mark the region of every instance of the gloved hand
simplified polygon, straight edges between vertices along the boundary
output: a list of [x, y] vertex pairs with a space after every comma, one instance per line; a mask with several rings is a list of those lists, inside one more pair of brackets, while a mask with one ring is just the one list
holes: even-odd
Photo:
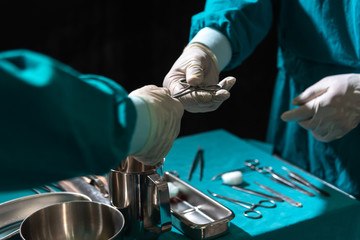
[[168, 89], [158, 87], [154, 85], [149, 85], [133, 91], [128, 96], [135, 96], [139, 97], [146, 102], [151, 118], [151, 126], [150, 135], [144, 147], [138, 152], [133, 155], [135, 159], [147, 165], [155, 165], [165, 157], [170, 150], [176, 137], [179, 135], [181, 119], [184, 110], [182, 105], [178, 100], [171, 97]]
[[[186, 47], [181, 55], [174, 64], [166, 76], [163, 82], [163, 86], [169, 89], [172, 95], [185, 88], [179, 83], [181, 79], [185, 79], [192, 86], [205, 86], [218, 84], [219, 80], [219, 67], [215, 55], [206, 47], [198, 43], [192, 43]], [[233, 77], [227, 77], [219, 83], [223, 89], [219, 90], [215, 93], [212, 93], [204, 91], [197, 91], [183, 96], [179, 98], [185, 109], [190, 112], [207, 112], [216, 110], [224, 101], [230, 97], [229, 91], [235, 83], [236, 79]]]
[[320, 141], [329, 142], [342, 137], [356, 127], [360, 121], [360, 74], [343, 74], [341, 75], [335, 75], [324, 78], [315, 84], [311, 86], [293, 100], [293, 104], [300, 106], [297, 108], [283, 113], [281, 117], [284, 121], [297, 121], [299, 125], [308, 130], [310, 130], [313, 136]]

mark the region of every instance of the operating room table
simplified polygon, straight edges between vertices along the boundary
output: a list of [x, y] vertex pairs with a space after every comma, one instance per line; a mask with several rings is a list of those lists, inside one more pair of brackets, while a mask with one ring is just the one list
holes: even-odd
[[[264, 217], [257, 219], [248, 218], [243, 215], [244, 209], [243, 207], [218, 198], [213, 198], [232, 210], [235, 214], [235, 218], [230, 222], [228, 234], [218, 239], [290, 239], [294, 240], [299, 239], [321, 239], [360, 239], [360, 202], [343, 192], [280, 159], [276, 158], [270, 154], [271, 146], [253, 141], [249, 142], [241, 139], [223, 130], [216, 130], [180, 138], [176, 141], [166, 159], [164, 166], [165, 171], [175, 170], [180, 174], [180, 178], [208, 195], [207, 190], [233, 198], [248, 202], [256, 203], [263, 198], [238, 191], [222, 184], [222, 180], [211, 181], [211, 178], [221, 172], [236, 169], [243, 169], [243, 185], [247, 185], [245, 188], [267, 193], [253, 182], [256, 181], [288, 196], [302, 204], [301, 208], [295, 207], [286, 202], [276, 202], [277, 208], [258, 208]], [[244, 165], [244, 161], [250, 159], [258, 159], [262, 166], [272, 166], [275, 171], [287, 177], [287, 172], [282, 170], [282, 166], [292, 169], [300, 174], [316, 186], [330, 193], [330, 197], [326, 197], [316, 193], [316, 197], [311, 197], [270, 180], [266, 175], [250, 170]], [[186, 180], [192, 162], [199, 145], [203, 149], [204, 161], [204, 168], [202, 181], [199, 180], [199, 169], [194, 171], [191, 181]], [[159, 239], [187, 239], [175, 228], [171, 232], [163, 233]]]
[[[272, 147], [244, 140], [224, 130], [215, 130], [198, 134], [182, 137], [176, 140], [166, 159], [164, 166], [164, 171], [176, 171], [180, 178], [207, 195], [213, 198], [234, 212], [235, 216], [229, 223], [228, 233], [218, 239], [290, 239], [294, 240], [299, 239], [352, 239], [360, 239], [360, 203], [349, 195], [280, 159], [273, 156], [266, 150]], [[262, 218], [258, 219], [247, 218], [243, 214], [245, 209], [240, 206], [219, 198], [215, 198], [208, 194], [207, 190], [243, 201], [255, 203], [264, 198], [238, 191], [222, 184], [221, 178], [213, 181], [210, 179], [219, 173], [235, 169], [242, 169], [244, 187], [250, 189], [267, 193], [253, 182], [256, 181], [276, 190], [301, 203], [303, 207], [295, 207], [286, 202], [276, 202], [277, 206], [273, 208], [261, 208]], [[286, 177], [286, 171], [282, 170], [282, 165], [299, 173], [316, 186], [330, 193], [330, 197], [321, 196], [317, 192], [315, 197], [311, 197], [290, 188], [276, 183], [264, 174], [252, 171], [244, 165], [244, 161], [250, 159], [258, 159], [262, 166], [272, 166], [275, 171]], [[190, 181], [186, 180], [193, 160], [200, 145], [203, 152], [204, 167], [202, 181], [199, 177], [199, 165], [195, 170]], [[0, 203], [26, 195], [35, 194], [30, 190], [6, 192], [0, 193]], [[163, 233], [159, 239], [167, 240], [190, 239], [177, 229], [173, 227], [171, 231]]]

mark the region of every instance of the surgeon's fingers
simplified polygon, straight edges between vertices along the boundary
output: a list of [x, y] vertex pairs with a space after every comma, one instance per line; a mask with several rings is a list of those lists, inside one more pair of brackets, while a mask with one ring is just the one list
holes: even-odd
[[236, 78], [235, 78], [231, 76], [227, 77], [221, 81], [220, 80], [219, 84], [222, 88], [223, 89], [228, 90], [226, 91], [230, 91], [230, 90], [234, 85], [236, 82]]
[[295, 105], [301, 105], [313, 100], [314, 99], [320, 96], [326, 92], [327, 92], [328, 88], [328, 86], [323, 84], [323, 81], [320, 81], [316, 83], [308, 88], [299, 95], [293, 99], [292, 103]]
[[222, 102], [226, 100], [230, 97], [230, 90], [234, 85], [236, 81], [237, 80], [233, 77], [228, 77], [224, 79], [218, 84], [222, 87], [222, 89], [215, 92], [216, 93], [212, 95], [212, 97], [211, 101], [216, 102]]
[[191, 85], [195, 86], [197, 85], [201, 85], [203, 81], [204, 77], [204, 71], [202, 65], [202, 63], [196, 59], [191, 61], [190, 61], [186, 68], [186, 74], [185, 72], [187, 82]]
[[285, 112], [281, 115], [281, 119], [284, 121], [300, 121], [307, 120], [311, 118], [312, 118], [316, 111], [310, 106], [308, 106], [312, 104], [306, 104], [297, 108]]

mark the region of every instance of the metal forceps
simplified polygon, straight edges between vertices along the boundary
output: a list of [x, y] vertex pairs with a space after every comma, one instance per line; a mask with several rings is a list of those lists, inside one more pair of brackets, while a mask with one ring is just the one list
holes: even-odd
[[178, 98], [185, 95], [195, 91], [205, 91], [209, 92], [214, 93], [219, 90], [222, 89], [222, 86], [218, 84], [211, 85], [205, 86], [192, 86], [186, 82], [186, 79], [181, 79], [179, 83], [184, 87], [184, 89], [172, 95], [171, 96], [171, 97], [176, 98]]
[[302, 193], [312, 197], [316, 195], [311, 192], [306, 190], [295, 184], [281, 175], [277, 173], [274, 172], [272, 167], [257, 167], [258, 164], [259, 166], [259, 161], [260, 160], [256, 159], [245, 160], [245, 165], [247, 166], [251, 169], [260, 173], [268, 174], [272, 175], [270, 177], [270, 179], [277, 183], [279, 183], [286, 186], [296, 190]]
[[199, 177], [200, 181], [202, 180], [204, 164], [203, 153], [204, 152], [199, 145], [197, 153], [193, 161], [189, 172], [188, 179], [190, 182], [193, 173], [197, 164], [199, 163], [200, 171], [200, 175]]
[[212, 192], [208, 190], [207, 190], [209, 194], [210, 194], [215, 197], [221, 198], [226, 200], [244, 207], [248, 209], [244, 211], [243, 215], [249, 218], [256, 219], [258, 219], [262, 217], [261, 211], [255, 210], [257, 207], [271, 208], [275, 208], [276, 207], [276, 203], [272, 200], [261, 200], [257, 203], [251, 203], [238, 200], [223, 196]]

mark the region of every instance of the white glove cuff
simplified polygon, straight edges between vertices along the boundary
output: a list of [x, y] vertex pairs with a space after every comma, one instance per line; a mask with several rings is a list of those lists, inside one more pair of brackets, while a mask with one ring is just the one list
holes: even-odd
[[220, 73], [220, 68], [216, 55], [205, 45], [201, 43], [195, 42], [189, 44], [184, 48], [184, 52], [185, 51], [190, 48], [194, 47], [198, 47], [202, 49], [206, 54], [210, 56], [216, 67], [218, 73], [219, 71]]
[[190, 44], [195, 43], [200, 43], [208, 47], [213, 53], [216, 57], [217, 58], [220, 70], [223, 70], [227, 65], [230, 61], [232, 56], [232, 52], [231, 45], [229, 41], [225, 35], [218, 31], [212, 28], [206, 27], [202, 29], [201, 29], [190, 42]]

